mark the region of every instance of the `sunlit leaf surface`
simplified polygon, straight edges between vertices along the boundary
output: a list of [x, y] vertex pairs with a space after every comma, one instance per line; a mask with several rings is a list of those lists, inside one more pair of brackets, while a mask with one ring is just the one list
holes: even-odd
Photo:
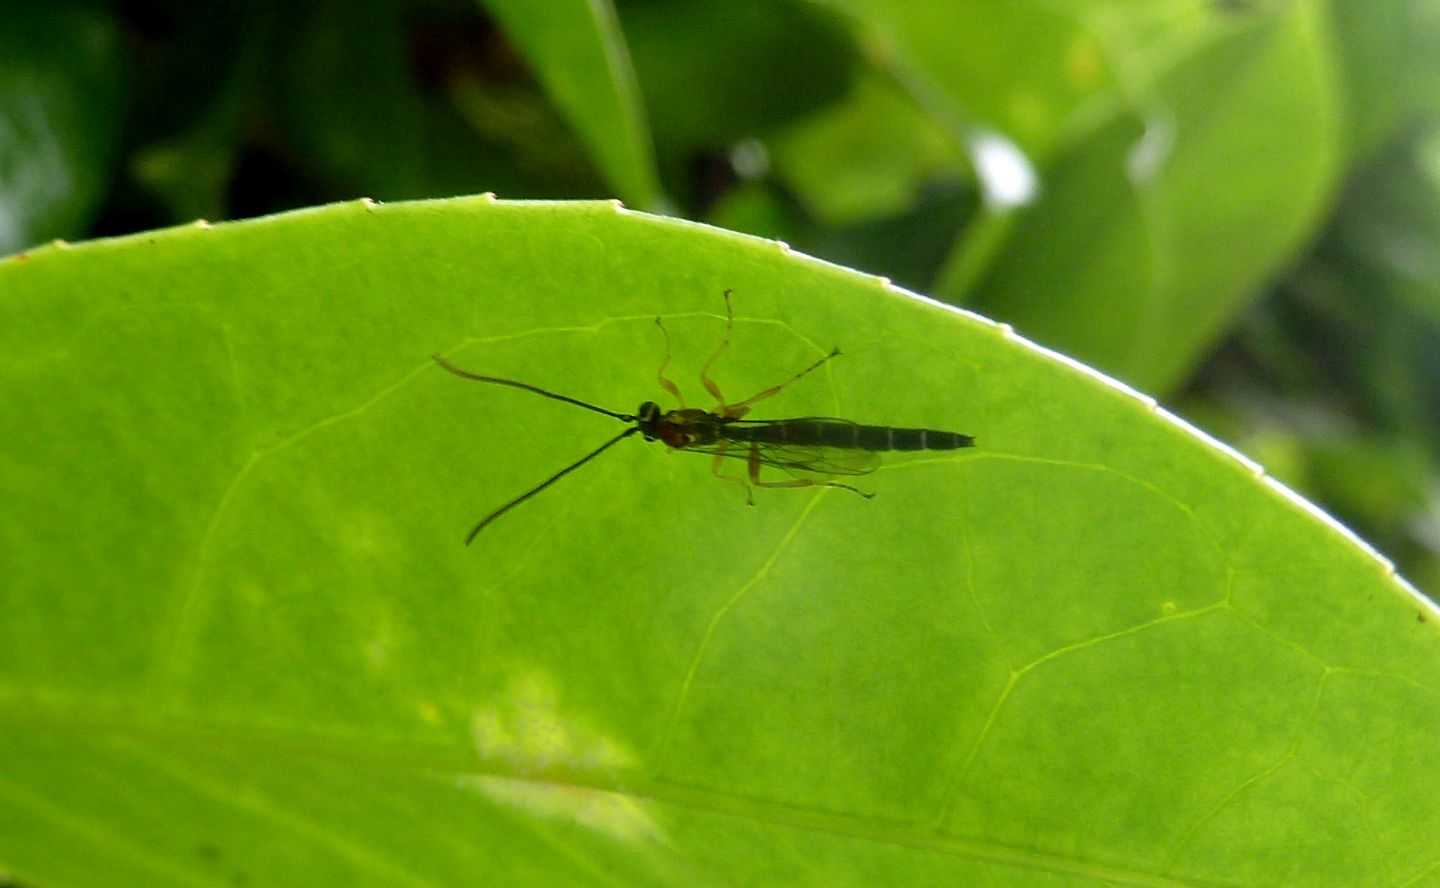
[[[1127, 392], [992, 325], [769, 243], [599, 204], [505, 204], [482, 198], [391, 206], [349, 204], [216, 228], [198, 226], [17, 256], [0, 264], [0, 763], [0, 869], [24, 885], [659, 884], [1390, 884], [1435, 878], [1440, 647], [1434, 614], [1369, 551], [1234, 457]], [[756, 416], [821, 415], [973, 433], [976, 450], [894, 458], [864, 480], [874, 500], [835, 490], [743, 490], [711, 476], [707, 459], [630, 439], [462, 545], [472, 522], [621, 430], [613, 420], [517, 391], [456, 379], [430, 362], [435, 351], [474, 371], [518, 378], [621, 411], [657, 397], [661, 315], [673, 341], [672, 375], [693, 406], [709, 405], [696, 376], [723, 333], [723, 289], [735, 291], [734, 345], [711, 373], [732, 400], [779, 382], [839, 344], [844, 355], [756, 409]]]

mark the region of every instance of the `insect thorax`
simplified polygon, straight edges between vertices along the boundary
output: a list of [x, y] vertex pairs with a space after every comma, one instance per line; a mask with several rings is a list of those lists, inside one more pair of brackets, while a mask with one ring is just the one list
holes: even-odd
[[648, 437], [660, 440], [672, 449], [682, 449], [715, 443], [718, 439], [714, 415], [699, 409], [676, 409], [653, 418], [646, 433]]

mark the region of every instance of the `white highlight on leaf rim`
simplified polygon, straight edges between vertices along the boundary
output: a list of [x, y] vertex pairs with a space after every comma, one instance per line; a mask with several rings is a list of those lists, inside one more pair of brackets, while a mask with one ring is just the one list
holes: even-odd
[[1440, 617], [1440, 606], [1430, 600], [1398, 573], [1391, 562], [1349, 528], [1319, 507], [1267, 473], [1258, 463], [1163, 407], [1152, 397], [1143, 394], [1127, 384], [1073, 358], [1032, 341], [1017, 333], [1009, 325], [998, 323], [975, 313], [893, 285], [888, 288], [898, 294], [998, 329], [1004, 338], [1085, 375], [1142, 404], [1156, 416], [1245, 467], [1247, 471], [1287, 501], [1358, 548], [1381, 566], [1387, 576], [1398, 584], [1416, 605], [1433, 616]]

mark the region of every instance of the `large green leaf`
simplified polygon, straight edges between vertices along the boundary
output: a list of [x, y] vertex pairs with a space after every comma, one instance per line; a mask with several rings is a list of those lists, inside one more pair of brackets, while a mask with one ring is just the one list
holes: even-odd
[[[1434, 613], [1373, 554], [1242, 462], [1131, 394], [990, 324], [762, 241], [597, 204], [508, 204], [475, 199], [391, 206], [352, 204], [214, 228], [200, 226], [36, 252], [0, 263], [0, 818], [0, 869], [24, 884], [807, 884], [875, 883], [1384, 884], [1434, 877], [1440, 650]], [[777, 383], [839, 343], [846, 353], [758, 409], [757, 415], [822, 414], [975, 433], [976, 450], [895, 458], [864, 483], [874, 500], [835, 490], [757, 490], [754, 508], [702, 458], [627, 440], [462, 546], [472, 521], [621, 430], [610, 420], [522, 392], [456, 379], [428, 360], [434, 350], [475, 371], [516, 377], [622, 411], [657, 394], [661, 315], [674, 343], [671, 373], [693, 402], [705, 402], [694, 377], [723, 330], [723, 288], [735, 291], [734, 346], [712, 372], [731, 399]]]

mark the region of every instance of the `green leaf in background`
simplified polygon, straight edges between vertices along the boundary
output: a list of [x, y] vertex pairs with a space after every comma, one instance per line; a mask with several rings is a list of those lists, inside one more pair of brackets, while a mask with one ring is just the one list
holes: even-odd
[[[0, 263], [0, 578], [0, 870], [21, 884], [969, 884], [1389, 884], [1434, 878], [1439, 706], [1437, 614], [1372, 553], [1244, 463], [1132, 394], [989, 323], [762, 241], [600, 204], [511, 204], [469, 199], [391, 206], [348, 204], [215, 228], [196, 226], [22, 255]], [[623, 410], [657, 395], [661, 315], [674, 341], [672, 374], [693, 404], [704, 404], [695, 376], [721, 335], [723, 288], [735, 290], [734, 346], [712, 372], [732, 400], [777, 383], [839, 344], [845, 354], [770, 402], [762, 416], [819, 414], [975, 433], [976, 450], [894, 458], [865, 481], [873, 501], [835, 490], [759, 491], [753, 508], [700, 457], [628, 440], [461, 546], [471, 522], [619, 431], [611, 420], [520, 392], [456, 379], [433, 366], [429, 353]]]
[[694, 182], [699, 155], [726, 151], [742, 140], [763, 137], [845, 96], [858, 61], [851, 36], [833, 14], [810, 3], [787, 0], [729, 0], [719, 3], [684, 0], [642, 0], [621, 5], [619, 12], [648, 110], [662, 168], [670, 193], [703, 206], [714, 194], [691, 194], [711, 183]]
[[145, 116], [165, 119], [144, 121], [165, 134], [136, 153], [131, 160], [130, 173], [178, 220], [211, 219], [228, 216], [230, 192], [240, 159], [245, 129], [260, 102], [267, 72], [267, 62], [278, 44], [279, 17], [275, 8], [267, 6], [254, 11], [210, 7], [203, 35], [190, 34], [176, 45], [186, 48], [159, 62], [151, 60], [149, 75], [151, 90], [165, 92], [161, 110], [146, 108]]
[[121, 92], [125, 78], [116, 26], [105, 14], [73, 3], [17, 5], [6, 9], [0, 32], [0, 255], [56, 237], [76, 236], [88, 226], [106, 185], [120, 133], [122, 105]]
[[955, 142], [904, 93], [889, 81], [869, 72], [858, 77], [849, 97], [776, 136], [770, 144], [777, 175], [794, 192], [811, 216], [827, 225], [840, 226], [900, 213], [914, 206], [924, 189], [936, 180], [965, 181], [970, 178], [966, 160]]
[[1136, 113], [1119, 116], [1055, 160], [1038, 204], [1021, 212], [994, 264], [962, 294], [943, 281], [940, 292], [1005, 317], [1036, 337], [1150, 389], [1168, 390], [1181, 383], [1258, 289], [1315, 226], [1336, 183], [1339, 137], [1333, 84], [1323, 68], [1327, 52], [1324, 21], [1310, 4], [1293, 4], [1282, 14], [1258, 18], [1223, 32], [1159, 79], [1148, 93], [1135, 97]]
[[579, 144], [537, 89], [527, 82], [510, 82], [476, 69], [475, 50], [464, 41], [475, 40], [476, 20], [456, 17], [442, 6], [427, 11], [390, 0], [379, 0], [358, 17], [345, 4], [325, 3], [298, 9], [284, 31], [273, 99], [283, 147], [307, 173], [305, 180], [321, 195], [346, 196], [359, 193], [390, 199], [491, 189], [513, 196], [586, 195], [604, 193]]
[[427, 159], [425, 109], [409, 70], [401, 25], [401, 11], [394, 0], [380, 0], [370, 3], [362, 17], [342, 3], [321, 3], [299, 7], [286, 26], [287, 40], [277, 96], [280, 122], [312, 169], [342, 193], [361, 182], [372, 196], [412, 197], [426, 192]]
[[920, 0], [830, 0], [830, 4], [852, 15], [878, 49], [881, 63], [901, 72], [901, 79], [919, 87], [920, 97], [939, 121], [985, 126], [1004, 132], [1028, 153], [1042, 156], [1069, 127], [1076, 108], [1114, 87], [1102, 47], [1078, 15], [1055, 4], [1025, 0], [982, 0], [978, 2], [924, 2]]
[[1440, 11], [1434, 4], [1409, 0], [1332, 0], [1327, 5], [1334, 20], [1334, 33], [1343, 66], [1350, 154], [1368, 158], [1410, 127], [1429, 127], [1440, 107], [1440, 26]]
[[485, 7], [501, 22], [509, 39], [523, 52], [552, 97], [589, 148], [598, 167], [621, 198], [639, 207], [655, 208], [663, 205], [650, 135], [624, 38], [619, 30], [611, 0], [568, 0], [561, 2], [534, 3], [527, 0], [484, 0]]
[[[1315, 250], [1313, 279], [1296, 281], [1296, 290], [1309, 283], [1300, 298], [1321, 301], [1337, 323], [1328, 331], [1346, 377], [1388, 431], [1424, 443], [1431, 452], [1440, 452], [1440, 395], [1434, 384], [1440, 365], [1436, 355], [1440, 350], [1440, 136], [1435, 136], [1379, 159], [1378, 163], [1356, 175], [1345, 196], [1346, 214]], [[1344, 281], [1344, 295], [1334, 291], [1336, 281]]]
[[841, 4], [887, 47], [886, 63], [972, 151], [983, 127], [998, 129], [1024, 151], [1041, 174], [1038, 195], [1028, 207], [992, 207], [965, 231], [935, 286], [937, 297], [974, 306], [1019, 326], [1039, 339], [1146, 388], [1167, 391], [1182, 382], [1258, 289], [1315, 226], [1337, 181], [1341, 134], [1329, 20], [1317, 4], [1292, 4], [1232, 13], [1216, 5], [1159, 3], [1140, 11], [1101, 0], [1057, 7], [1051, 4], [883, 4], [846, 0]]

